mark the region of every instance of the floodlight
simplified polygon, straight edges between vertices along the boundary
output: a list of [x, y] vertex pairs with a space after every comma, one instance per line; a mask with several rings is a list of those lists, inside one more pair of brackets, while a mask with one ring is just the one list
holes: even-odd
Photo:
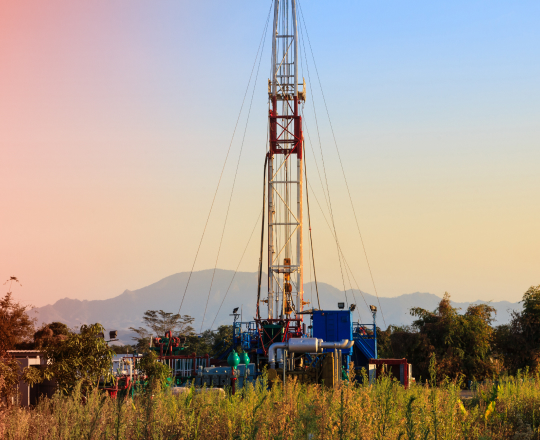
[[377, 311], [377, 307], [373, 305], [368, 306], [371, 308], [369, 309], [373, 312], [376, 312]]
[[344, 309], [345, 305], [345, 303], [343, 302], [338, 302], [338, 308], [340, 309]]
[[118, 334], [119, 333], [115, 330], [111, 331], [110, 330], [109, 335], [110, 339], [116, 339]]
[[236, 314], [239, 309], [239, 307], [237, 307], [233, 309], [233, 314]]
[[351, 312], [355, 310], [356, 306], [356, 304], [351, 304], [349, 308], [349, 309]]

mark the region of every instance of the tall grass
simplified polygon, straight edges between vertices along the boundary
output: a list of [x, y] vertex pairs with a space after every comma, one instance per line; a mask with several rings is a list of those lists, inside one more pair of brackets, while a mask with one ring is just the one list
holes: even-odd
[[279, 382], [269, 390], [264, 380], [238, 391], [236, 395], [223, 397], [215, 393], [190, 391], [175, 397], [168, 389], [154, 391], [131, 399], [112, 399], [97, 391], [83, 397], [78, 389], [69, 398], [58, 394], [50, 399], [44, 399], [33, 409], [5, 408], [0, 413], [0, 438], [5, 439], [210, 439], [363, 439], [439, 440], [454, 439], [540, 439], [540, 377], [526, 374], [497, 383], [481, 383], [472, 399], [462, 403], [458, 382], [445, 381], [440, 386], [414, 385], [408, 390], [389, 378], [381, 378], [377, 385], [354, 385], [346, 383], [334, 390], [314, 385], [301, 385], [290, 379], [284, 387]]

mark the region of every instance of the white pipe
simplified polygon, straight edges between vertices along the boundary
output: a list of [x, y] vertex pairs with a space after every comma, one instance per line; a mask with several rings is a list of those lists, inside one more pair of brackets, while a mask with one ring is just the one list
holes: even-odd
[[285, 384], [286, 378], [286, 372], [287, 364], [286, 366], [287, 358], [287, 352], [285, 349], [283, 352], [283, 384]]
[[344, 349], [351, 348], [354, 342], [347, 339], [345, 339], [339, 342], [324, 342], [323, 340], [315, 338], [293, 338], [286, 342], [273, 343], [268, 350], [268, 361], [271, 368], [275, 369], [276, 355], [276, 349], [285, 349], [291, 352], [300, 353], [316, 353], [321, 351], [325, 348], [336, 349]]
[[323, 348], [344, 349], [346, 349], [351, 348], [354, 343], [354, 341], [350, 341], [346, 339], [339, 342], [321, 342], [320, 347]]
[[288, 343], [286, 342], [283, 342], [279, 343], [275, 343], [270, 346], [268, 352], [268, 360], [271, 365], [271, 368], [275, 368], [276, 349], [280, 348], [284, 349], [288, 348]]
[[284, 350], [280, 348], [279, 347], [276, 351], [276, 363], [281, 367], [283, 362], [283, 358]]

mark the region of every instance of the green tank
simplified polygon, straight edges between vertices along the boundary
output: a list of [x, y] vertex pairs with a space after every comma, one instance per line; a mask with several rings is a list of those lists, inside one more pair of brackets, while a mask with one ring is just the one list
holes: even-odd
[[233, 368], [236, 368], [240, 363], [240, 358], [238, 354], [237, 354], [235, 350], [232, 350], [227, 359], [227, 364]]

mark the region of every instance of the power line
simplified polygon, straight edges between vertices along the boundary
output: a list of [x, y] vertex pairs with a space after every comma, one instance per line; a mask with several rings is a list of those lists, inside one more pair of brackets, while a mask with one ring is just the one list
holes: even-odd
[[236, 122], [231, 139], [217, 185], [203, 231], [191, 269], [186, 285], [182, 298], [178, 313], [180, 313], [193, 272], [204, 237], [213, 208], [220, 185], [227, 162], [238, 125], [245, 101], [253, 75], [261, 47], [263, 43], [273, 2], [271, 3], [266, 22], [265, 29], [262, 35], [251, 71], [249, 79]]
[[211, 329], [212, 329], [223, 304], [232, 285], [241, 263], [248, 247], [250, 243], [254, 232], [258, 224], [263, 211], [261, 211], [258, 216], [249, 238], [247, 242], [241, 257], [239, 261], [233, 276], [228, 287], [226, 291], [223, 299], [219, 307], [215, 317], [210, 328]]
[[[224, 222], [216, 259], [215, 266], [213, 270], [211, 281], [202, 321], [201, 322], [201, 333], [202, 330], [213, 283], [221, 249], [226, 227], [236, 181], [245, 139], [254, 97], [259, 72], [262, 59], [262, 54], [264, 50], [264, 39], [260, 54], [259, 61], [255, 78], [252, 95], [250, 102], [242, 140], [234, 177]], [[268, 25], [268, 20], [263, 33], [263, 35], [266, 33]]]
[[[306, 198], [308, 214], [308, 225], [309, 229], [310, 245], [313, 269], [317, 298], [319, 310], [321, 308], [320, 303], [318, 287], [315, 264], [314, 255], [312, 235], [311, 221], [309, 203], [309, 198], [308, 183], [307, 172], [306, 159], [305, 148], [303, 145], [304, 161], [304, 172], [306, 184]], [[311, 276], [311, 269], [310, 274]]]
[[[342, 257], [347, 269], [348, 269], [352, 276], [356, 286], [360, 293], [367, 307], [369, 308], [369, 306], [363, 294], [363, 293], [359, 287], [357, 282], [351, 269], [339, 244], [339, 251]], [[325, 221], [329, 229], [332, 236], [333, 236], [333, 232], [329, 222], [325, 215], [321, 205], [314, 191], [313, 194]], [[353, 296], [356, 302], [356, 298], [353, 289]], [[361, 319], [359, 309], [357, 309], [359, 317]]]
[[352, 199], [348, 183], [344, 169], [336, 138], [325, 97], [315, 59], [310, 41], [309, 35], [301, 7], [299, 3], [299, 9], [306, 34], [319, 84], [321, 91], [331, 130], [334, 142], [342, 171], [351, 205], [355, 219], [356, 224], [368, 268], [379, 306], [385, 327], [386, 325], [384, 315], [370, 265], [362, 235], [360, 229], [358, 220]]
[[[326, 186], [328, 194], [328, 200], [332, 224], [334, 231], [334, 235], [338, 252], [338, 258], [342, 280], [343, 288], [346, 302], [348, 308], [348, 303], [347, 292], [344, 279], [340, 253], [339, 250], [339, 244], [335, 224], [332, 207], [330, 194], [323, 152], [320, 134], [315, 106], [314, 94], [312, 95], [314, 113], [317, 132], [323, 167], [323, 173], [325, 178]], [[304, 39], [302, 37], [302, 45], [304, 49], [304, 55], [306, 58], [306, 68], [308, 76], [308, 80], [311, 84], [309, 65], [307, 61]], [[306, 32], [307, 35], [307, 29]]]

